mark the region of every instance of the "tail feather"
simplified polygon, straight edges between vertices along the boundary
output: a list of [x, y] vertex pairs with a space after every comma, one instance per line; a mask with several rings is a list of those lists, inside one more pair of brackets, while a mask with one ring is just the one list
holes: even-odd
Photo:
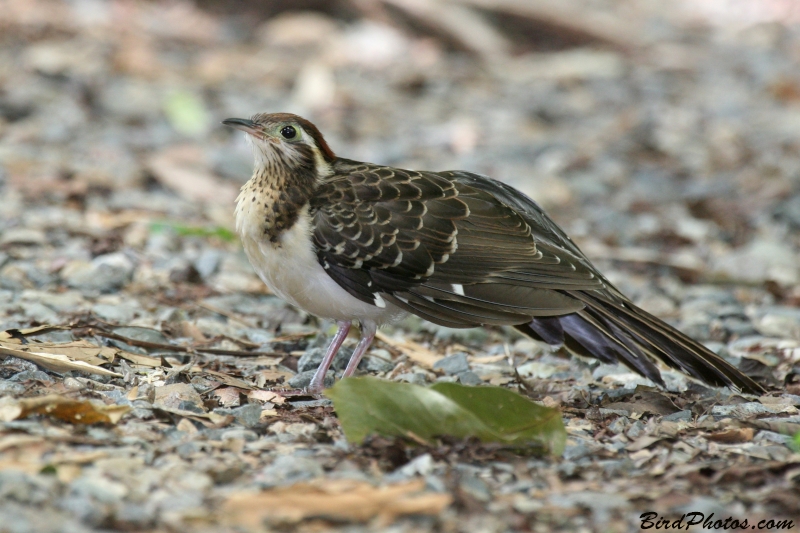
[[[570, 295], [582, 301], [585, 305], [584, 309], [575, 313], [558, 317], [535, 318], [529, 323], [515, 326], [521, 331], [536, 339], [555, 345], [562, 343], [578, 354], [591, 356], [605, 362], [621, 362], [638, 373], [663, 386], [663, 379], [654, 361], [659, 361], [706, 383], [756, 394], [764, 391], [763, 387], [699, 343], [654, 316], [626, 301], [618, 301], [596, 291], [568, 291]], [[559, 330], [563, 332], [560, 338], [555, 334]], [[559, 321], [557, 327], [551, 321]]]

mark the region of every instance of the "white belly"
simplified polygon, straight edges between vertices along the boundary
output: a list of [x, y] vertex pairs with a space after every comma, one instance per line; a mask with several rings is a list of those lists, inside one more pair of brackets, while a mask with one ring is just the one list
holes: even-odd
[[260, 232], [249, 232], [240, 226], [240, 233], [245, 251], [255, 271], [273, 293], [295, 306], [315, 316], [337, 320], [370, 320], [380, 325], [394, 321], [402, 317], [406, 313], [387, 301], [384, 308], [366, 303], [352, 296], [335, 282], [320, 265], [312, 246], [310, 218], [305, 209], [293, 227], [280, 235], [279, 242], [274, 244], [260, 237]]

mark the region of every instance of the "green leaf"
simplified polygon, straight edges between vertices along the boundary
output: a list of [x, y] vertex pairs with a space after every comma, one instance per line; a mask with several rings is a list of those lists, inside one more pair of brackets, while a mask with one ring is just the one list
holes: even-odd
[[164, 101], [163, 106], [165, 114], [169, 122], [176, 131], [188, 136], [200, 136], [208, 130], [211, 122], [210, 115], [202, 99], [190, 92], [184, 91], [178, 91], [169, 95]]
[[237, 236], [230, 230], [221, 226], [208, 227], [188, 226], [180, 224], [176, 224], [165, 222], [154, 222], [150, 224], [150, 231], [154, 233], [160, 233], [169, 230], [173, 231], [176, 235], [183, 236], [194, 236], [208, 238], [216, 238], [226, 242], [234, 242]]
[[343, 379], [325, 393], [332, 399], [347, 439], [358, 444], [369, 435], [400, 436], [431, 444], [436, 437], [449, 436], [458, 438], [475, 437], [484, 442], [496, 442], [516, 447], [530, 446], [539, 447], [554, 455], [560, 455], [564, 449], [566, 434], [559, 411], [539, 405], [510, 390], [498, 387], [468, 387], [452, 383], [440, 383], [428, 388], [405, 383], [397, 383], [369, 377]]

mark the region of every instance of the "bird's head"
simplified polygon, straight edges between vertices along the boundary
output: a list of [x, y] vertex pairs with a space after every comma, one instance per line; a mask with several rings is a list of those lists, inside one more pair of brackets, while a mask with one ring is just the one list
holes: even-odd
[[248, 140], [253, 147], [256, 160], [256, 170], [289, 171], [312, 171], [316, 175], [323, 175], [328, 173], [331, 164], [336, 157], [315, 125], [302, 117], [288, 113], [259, 113], [249, 119], [233, 118], [226, 119], [221, 123], [246, 132]]

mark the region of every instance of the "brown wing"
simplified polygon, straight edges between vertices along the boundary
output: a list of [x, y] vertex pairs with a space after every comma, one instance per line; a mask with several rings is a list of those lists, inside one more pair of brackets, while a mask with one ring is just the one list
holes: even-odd
[[314, 205], [316, 209], [314, 238], [320, 261], [334, 279], [354, 296], [372, 304], [376, 294], [435, 323], [453, 327], [471, 327], [484, 324], [521, 324], [536, 316], [562, 315], [583, 308], [583, 302], [557, 291], [603, 288], [604, 284], [590, 267], [569, 251], [553, 243], [537, 240], [535, 230], [522, 215], [487, 192], [459, 181], [454, 174], [409, 171], [344, 162], [339, 165], [338, 174], [319, 189]]

